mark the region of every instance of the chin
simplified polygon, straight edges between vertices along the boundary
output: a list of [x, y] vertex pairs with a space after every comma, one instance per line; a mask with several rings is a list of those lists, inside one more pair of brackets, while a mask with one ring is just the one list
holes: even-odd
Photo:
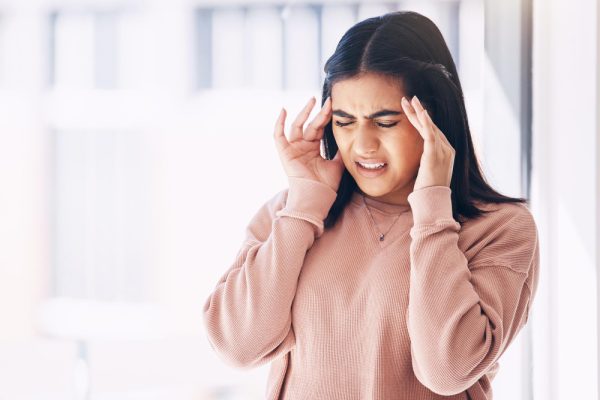
[[361, 185], [357, 180], [357, 185], [360, 190], [365, 194], [372, 197], [379, 197], [384, 196], [392, 192], [390, 189], [385, 187], [378, 187], [378, 185]]
[[402, 182], [394, 184], [393, 183], [385, 182], [365, 181], [364, 178], [361, 180], [357, 180], [357, 185], [360, 190], [365, 194], [372, 197], [382, 197], [393, 193], [402, 192], [403, 189], [410, 185], [414, 185], [414, 181], [408, 182]]

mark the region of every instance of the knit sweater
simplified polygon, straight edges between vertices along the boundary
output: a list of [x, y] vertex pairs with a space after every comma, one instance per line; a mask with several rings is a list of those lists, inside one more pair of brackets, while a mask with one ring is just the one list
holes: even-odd
[[[527, 321], [530, 308], [537, 288], [539, 256], [537, 228], [528, 207], [520, 203], [477, 203], [480, 208], [493, 210], [489, 214], [460, 223], [453, 218], [450, 187], [433, 185], [409, 193], [407, 205], [389, 204], [355, 192], [334, 226], [325, 231], [323, 222], [336, 197], [336, 192], [324, 183], [302, 178], [289, 178], [289, 187], [278, 192], [262, 205], [247, 226], [244, 240], [232, 264], [222, 276], [204, 303], [204, 322], [210, 346], [226, 364], [242, 368], [251, 368], [271, 362], [265, 395], [268, 400], [368, 400], [492, 399], [491, 383], [498, 370], [498, 360]], [[383, 241], [379, 240], [379, 232], [387, 232]]]

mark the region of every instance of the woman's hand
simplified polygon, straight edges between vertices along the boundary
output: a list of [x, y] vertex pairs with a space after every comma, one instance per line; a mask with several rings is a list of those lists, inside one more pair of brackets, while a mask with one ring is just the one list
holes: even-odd
[[333, 160], [327, 160], [320, 155], [320, 142], [324, 132], [324, 128], [331, 118], [332, 114], [330, 97], [326, 100], [321, 110], [303, 131], [303, 126], [309, 115], [317, 99], [312, 97], [304, 108], [298, 115], [292, 125], [288, 141], [284, 133], [284, 127], [286, 112], [283, 108], [275, 124], [274, 138], [277, 150], [284, 169], [288, 177], [296, 177], [309, 179], [324, 183], [337, 192], [344, 168], [343, 162], [339, 150]]
[[452, 176], [455, 153], [455, 149], [451, 145], [444, 134], [433, 122], [428, 113], [421, 104], [418, 98], [414, 96], [411, 103], [403, 96], [402, 101], [403, 109], [412, 125], [418, 130], [424, 140], [424, 148], [413, 191], [430, 186], [450, 186]]

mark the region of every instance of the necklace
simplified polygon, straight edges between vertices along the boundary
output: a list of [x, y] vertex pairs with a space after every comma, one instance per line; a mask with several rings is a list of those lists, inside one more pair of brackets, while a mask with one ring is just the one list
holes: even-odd
[[388, 232], [382, 233], [380, 232], [378, 227], [372, 215], [369, 207], [366, 202], [365, 197], [366, 196], [362, 195], [363, 201], [371, 219], [376, 228], [380, 233], [379, 234], [379, 241], [383, 241], [385, 237], [385, 236], [391, 229], [395, 223], [399, 218], [401, 214], [398, 215], [387, 231]]

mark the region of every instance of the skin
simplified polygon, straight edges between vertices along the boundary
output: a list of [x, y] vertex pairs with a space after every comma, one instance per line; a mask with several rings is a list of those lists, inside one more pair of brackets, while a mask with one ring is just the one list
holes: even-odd
[[[333, 133], [346, 168], [356, 181], [359, 188], [365, 195], [387, 203], [408, 205], [406, 198], [413, 190], [423, 151], [423, 139], [404, 112], [401, 101], [405, 94], [401, 84], [389, 78], [373, 74], [365, 74], [356, 78], [346, 79], [334, 84], [331, 93], [333, 112]], [[388, 164], [382, 175], [373, 178], [362, 176], [355, 161], [357, 157], [381, 159]], [[383, 115], [372, 119], [366, 117], [383, 110], [388, 110], [398, 114]]]
[[[365, 73], [356, 77], [336, 82], [332, 88], [331, 97], [325, 101], [321, 110], [307, 126], [302, 128], [316, 102], [314, 96], [294, 120], [289, 138], [285, 137], [284, 128], [286, 112], [283, 108], [275, 125], [274, 138], [280, 159], [288, 177], [311, 179], [325, 184], [337, 191], [342, 172], [345, 167], [356, 181], [359, 188], [366, 196], [392, 204], [408, 205], [407, 198], [411, 192], [430, 186], [450, 186], [455, 152], [445, 136], [433, 122], [415, 95], [410, 102], [406, 99], [401, 82], [379, 74]], [[355, 162], [356, 157], [383, 159], [388, 165], [384, 173], [374, 178], [368, 178], [361, 175]], [[333, 132], [339, 150], [333, 160], [326, 160], [320, 156], [320, 144], [326, 124], [333, 119]], [[395, 113], [366, 118], [383, 110], [391, 110]]]

